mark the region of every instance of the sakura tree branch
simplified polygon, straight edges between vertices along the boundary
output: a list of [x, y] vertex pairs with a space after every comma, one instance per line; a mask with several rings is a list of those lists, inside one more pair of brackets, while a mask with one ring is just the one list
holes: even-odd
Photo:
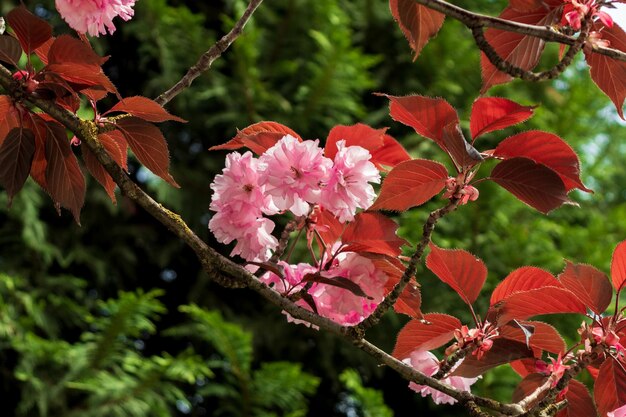
[[531, 71], [525, 70], [512, 64], [508, 61], [502, 58], [486, 39], [483, 32], [483, 27], [470, 27], [477, 46], [483, 51], [491, 63], [499, 70], [508, 74], [513, 77], [535, 82], [540, 81], [557, 78], [572, 62], [576, 54], [582, 49], [589, 34], [591, 23], [591, 18], [590, 16], [582, 21], [581, 32], [574, 44], [570, 46], [559, 62], [551, 69], [536, 73]]
[[469, 353], [476, 348], [476, 344], [472, 343], [456, 351], [450, 355], [441, 363], [438, 371], [431, 376], [435, 379], [441, 379], [445, 377], [454, 367], [460, 361]]
[[417, 245], [414, 253], [411, 257], [407, 266], [400, 280], [380, 304], [376, 308], [368, 318], [353, 327], [354, 331], [361, 334], [378, 323], [384, 314], [394, 305], [405, 288], [413, 277], [416, 271], [418, 262], [419, 262], [430, 240], [436, 224], [440, 219], [457, 208], [460, 199], [452, 198], [445, 206], [430, 213], [429, 217], [423, 227], [423, 232], [421, 240]]
[[243, 32], [244, 27], [263, 0], [251, 0], [241, 17], [229, 32], [225, 35], [200, 57], [196, 64], [192, 66], [182, 78], [173, 86], [168, 90], [157, 97], [155, 101], [163, 106], [173, 99], [177, 95], [189, 87], [196, 78], [209, 69], [214, 61], [220, 57]]
[[[442, 0], [413, 0], [417, 3], [456, 19], [469, 28], [492, 28], [521, 34], [536, 37], [549, 42], [555, 42], [571, 46], [576, 44], [577, 38], [561, 33], [550, 27], [525, 24], [473, 12], [470, 11]], [[626, 52], [615, 49], [597, 46], [593, 46], [592, 51], [626, 63]]]

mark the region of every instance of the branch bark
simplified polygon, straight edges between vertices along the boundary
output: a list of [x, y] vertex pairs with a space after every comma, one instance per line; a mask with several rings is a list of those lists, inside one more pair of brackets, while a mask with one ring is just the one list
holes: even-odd
[[155, 101], [163, 106], [173, 99], [176, 96], [190, 86], [195, 79], [210, 68], [213, 62], [220, 57], [243, 32], [244, 27], [263, 0], [251, 0], [243, 14], [233, 27], [230, 32], [225, 35], [200, 57], [196, 64], [192, 66], [182, 78], [173, 86], [168, 90], [157, 97]]
[[[413, 0], [417, 3], [444, 14], [458, 20], [470, 29], [477, 28], [492, 28], [540, 38], [549, 42], [555, 42], [571, 46], [575, 45], [577, 38], [563, 34], [550, 27], [525, 24], [472, 12], [442, 0]], [[620, 61], [626, 62], [626, 52], [615, 49], [595, 46], [592, 49], [594, 53], [601, 54]]]

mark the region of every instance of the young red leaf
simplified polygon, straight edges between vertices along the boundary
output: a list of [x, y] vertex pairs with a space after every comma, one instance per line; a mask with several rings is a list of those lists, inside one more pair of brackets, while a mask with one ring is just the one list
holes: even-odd
[[536, 267], [527, 266], [521, 267], [511, 272], [493, 291], [490, 301], [491, 306], [515, 293], [548, 286], [561, 286], [553, 275], [546, 271]]
[[558, 277], [563, 287], [569, 290], [577, 296], [579, 300], [585, 304], [592, 311], [599, 315], [603, 313], [611, 302], [612, 294], [612, 288], [607, 276], [602, 272], [592, 266], [581, 264], [576, 264], [566, 261], [566, 265], [565, 269]]
[[50, 48], [52, 44], [56, 38], [55, 37], [51, 37], [45, 42], [37, 48], [34, 51], [44, 65], [48, 65], [48, 53]]
[[[555, 328], [546, 323], [534, 321], [524, 321], [519, 323], [525, 326], [531, 326], [533, 330], [527, 344], [533, 349], [541, 351], [546, 351], [557, 354], [565, 352], [567, 348], [564, 340]], [[503, 326], [499, 329], [500, 337], [526, 343], [526, 336], [520, 327], [513, 323]]]
[[534, 358], [524, 358], [511, 362], [510, 365], [514, 372], [515, 372], [523, 378], [533, 373], [537, 372], [536, 365], [538, 360]]
[[10, 27], [12, 28], [21, 45], [22, 49], [29, 55], [37, 48], [48, 40], [52, 35], [52, 28], [47, 22], [31, 13], [23, 6], [19, 6], [8, 13], [6, 17]]
[[438, 247], [431, 242], [429, 246], [431, 250], [426, 259], [426, 266], [430, 270], [442, 281], [454, 289], [469, 306], [477, 299], [487, 277], [487, 269], [484, 263], [469, 252], [457, 249], [453, 250], [443, 249]]
[[128, 145], [122, 132], [116, 130], [109, 132], [98, 134], [98, 140], [100, 141], [107, 152], [116, 163], [125, 170], [127, 171], [128, 169], [127, 159]]
[[458, 123], [451, 123], [444, 128], [443, 133], [443, 142], [445, 149], [452, 158], [459, 171], [465, 171], [483, 160], [483, 158], [480, 153], [470, 144], [466, 140]]
[[128, 113], [134, 116], [150, 122], [162, 122], [171, 120], [183, 123], [187, 121], [171, 114], [160, 105], [154, 101], [145, 97], [139, 96], [132, 96], [123, 99], [105, 113], [105, 115], [114, 112], [121, 112]]
[[568, 403], [566, 408], [557, 413], [555, 417], [597, 417], [597, 412], [592, 398], [586, 386], [582, 383], [576, 380], [571, 380], [568, 385], [568, 389], [565, 393], [565, 398]]
[[344, 289], [349, 291], [355, 295], [360, 297], [369, 298], [369, 297], [361, 288], [358, 284], [354, 282], [347, 278], [339, 276], [333, 277], [327, 277], [323, 276], [318, 273], [309, 273], [303, 277], [303, 282], [314, 282], [323, 284], [333, 286]]
[[383, 182], [379, 196], [370, 209], [373, 210], [390, 210], [403, 211], [420, 205], [426, 202], [436, 195], [444, 188], [448, 175], [446, 168], [442, 165], [436, 162], [422, 159], [416, 159], [401, 163], [391, 170]]
[[594, 399], [601, 417], [606, 417], [608, 413], [626, 404], [626, 372], [623, 365], [611, 357], [608, 357], [600, 367], [599, 372], [594, 385]]
[[324, 155], [333, 160], [337, 152], [337, 142], [340, 140], [346, 140], [345, 146], [360, 146], [368, 150], [372, 154], [374, 150], [381, 148], [384, 142], [384, 137], [386, 129], [376, 129], [364, 124], [359, 123], [351, 126], [340, 125], [332, 128], [326, 140], [324, 151]]
[[522, 106], [515, 102], [507, 99], [496, 97], [483, 97], [476, 100], [473, 104], [471, 112], [470, 125], [471, 136], [474, 140], [478, 137], [484, 134], [509, 127], [522, 122], [532, 117], [535, 106]]
[[562, 139], [556, 135], [547, 132], [539, 131], [529, 131], [514, 135], [502, 141], [493, 152], [494, 156], [506, 159], [518, 157], [524, 157], [546, 166], [558, 174], [565, 186], [567, 192], [575, 188], [588, 192], [592, 192], [590, 189], [586, 188], [580, 179], [580, 163], [578, 157], [572, 148]]
[[10, 64], [17, 67], [22, 51], [19, 41], [11, 36], [7, 35], [0, 35], [0, 61]]
[[383, 146], [371, 152], [372, 156], [371, 162], [375, 164], [378, 169], [382, 171], [389, 171], [384, 167], [394, 167], [400, 163], [410, 160], [411, 157], [403, 146], [399, 142], [389, 135], [385, 134], [383, 137]]
[[179, 186], [169, 172], [169, 151], [166, 141], [161, 132], [157, 127], [141, 119], [134, 117], [129, 117], [118, 120], [117, 126], [124, 136], [137, 159], [156, 175], [160, 177], [173, 186], [178, 188]]
[[[542, 373], [531, 373], [524, 376], [517, 386], [513, 392], [512, 397], [512, 402], [518, 402], [524, 399], [534, 392], [538, 388], [542, 386], [548, 380], [549, 376]], [[539, 401], [544, 398], [548, 391], [543, 392], [534, 401], [529, 404], [530, 407], [534, 406]]]
[[0, 95], [0, 144], [1, 146], [5, 138], [12, 129], [21, 126], [20, 117], [19, 113], [17, 109], [14, 105], [12, 100], [9, 96], [5, 95]]
[[58, 64], [50, 64], [43, 70], [47, 73], [52, 73], [57, 75], [75, 86], [75, 90], [78, 91], [91, 87], [101, 87], [109, 92], [117, 94], [117, 89], [99, 67], [88, 65], [73, 63], [62, 63]]
[[35, 140], [35, 151], [31, 167], [30, 174], [34, 181], [38, 183], [42, 188], [47, 191], [46, 172], [47, 165], [46, 154], [46, 141], [48, 134], [48, 129], [45, 121], [43, 118], [44, 113], [36, 114], [29, 112], [23, 120], [24, 122], [24, 126], [34, 132]]
[[[496, 29], [488, 29], [484, 36], [500, 57], [515, 66], [527, 70], [533, 69], [538, 63], [546, 43], [539, 38]], [[543, 8], [522, 11], [508, 7], [498, 16], [503, 19], [526, 24], [542, 26], [549, 26], [560, 21], [561, 14], [556, 9], [552, 10]], [[491, 86], [508, 82], [513, 78], [509, 75], [500, 71], [491, 63], [484, 53], [481, 53], [481, 62], [483, 85], [481, 93], [486, 92]]]
[[111, 177], [97, 159], [95, 155], [88, 147], [84, 146], [82, 148], [82, 155], [85, 166], [89, 172], [103, 187], [114, 204], [116, 204], [115, 190], [116, 184]]
[[0, 147], [0, 184], [6, 189], [9, 199], [9, 205], [14, 195], [20, 191], [29, 175], [33, 158], [35, 151], [35, 136], [32, 130], [22, 128], [13, 128], [9, 133]]
[[454, 330], [462, 326], [461, 322], [455, 317], [444, 314], [436, 313], [429, 313], [424, 315], [424, 320], [411, 320], [400, 330], [396, 342], [392, 355], [401, 360], [409, 357], [410, 353], [417, 349], [424, 350], [431, 350], [442, 346], [449, 342], [454, 336]]
[[313, 235], [318, 243], [320, 250], [320, 254], [324, 252], [325, 249], [331, 249], [335, 242], [339, 240], [345, 228], [344, 224], [340, 223], [336, 216], [327, 210], [323, 209], [315, 211], [309, 220], [314, 225], [316, 233]]
[[211, 147], [209, 150], [235, 150], [244, 147], [246, 147], [259, 156], [286, 135], [290, 135], [300, 140], [302, 139], [297, 133], [288, 127], [279, 123], [270, 121], [262, 121], [249, 126], [242, 130], [238, 131], [237, 135], [232, 139], [224, 144]]
[[484, 353], [483, 357], [479, 360], [476, 355], [466, 355], [464, 359], [458, 367], [451, 375], [472, 378], [480, 376], [490, 369], [500, 365], [508, 363], [521, 358], [534, 357], [533, 351], [527, 347], [525, 343], [502, 338], [493, 339], [493, 344], [490, 350]]
[[[413, 318], [420, 319], [424, 317], [421, 311], [421, 306], [422, 302], [420, 290], [418, 286], [410, 283], [411, 284], [407, 285], [394, 305], [394, 311], [398, 313], [407, 315]], [[389, 292], [392, 287], [386, 287]]]
[[543, 7], [543, 0], [509, 0], [509, 4], [511, 8], [521, 11], [529, 11], [534, 10], [540, 7]]
[[[609, 97], [616, 107], [618, 113], [622, 119], [624, 119], [623, 106], [626, 95], [626, 62], [615, 60], [607, 56], [597, 53], [593, 53], [589, 48], [585, 48], [584, 51], [586, 60], [590, 68], [590, 74], [592, 79], [601, 90]], [[595, 30], [601, 30], [602, 39], [610, 42], [610, 47], [626, 53], [626, 32], [615, 23], [612, 28], [597, 23], [593, 25]]]
[[399, 25], [411, 48], [415, 52], [414, 59], [415, 61], [423, 48], [431, 38], [435, 36], [441, 27], [445, 19], [445, 15], [419, 4], [412, 0], [390, 0], [389, 4], [393, 18]]
[[71, 211], [77, 223], [80, 223], [79, 218], [81, 209], [84, 203], [85, 193], [85, 180], [76, 158], [72, 152], [69, 141], [66, 134], [65, 128], [56, 122], [46, 122], [47, 137], [45, 146], [47, 163], [46, 168], [46, 178], [47, 188], [53, 200]]
[[92, 67], [96, 71], [100, 71], [100, 67], [108, 60], [108, 57], [102, 57], [95, 53], [89, 44], [71, 36], [67, 35], [63, 35], [56, 38], [50, 44], [47, 51], [47, 64], [62, 64], [73, 63]]
[[402, 253], [401, 246], [408, 244], [407, 241], [397, 236], [396, 231], [398, 227], [396, 222], [380, 213], [366, 212], [362, 212], [357, 215], [354, 220], [346, 228], [342, 237], [342, 242], [346, 245], [342, 250], [357, 252], [366, 252], [377, 253], [397, 257]]
[[611, 276], [613, 285], [616, 291], [620, 291], [624, 286], [625, 281], [626, 283], [626, 241], [621, 241], [617, 246], [614, 251], [612, 256], [611, 267]]
[[497, 324], [504, 324], [514, 319], [523, 320], [534, 316], [546, 314], [573, 313], [585, 314], [587, 310], [585, 305], [579, 301], [573, 293], [566, 289], [554, 286], [538, 288], [512, 294], [495, 305], [495, 315]]
[[572, 203], [567, 196], [566, 188], [560, 177], [552, 170], [544, 165], [536, 163], [530, 159], [526, 158], [511, 158], [513, 159], [504, 160], [493, 169], [490, 178], [491, 179], [510, 192], [523, 202], [545, 214], [565, 203]]
[[401, 97], [379, 94], [390, 99], [390, 114], [393, 119], [399, 122], [411, 127], [419, 134], [436, 142], [441, 148], [445, 150], [445, 146], [443, 142], [443, 131], [445, 127], [450, 124], [459, 122], [458, 116], [454, 108], [445, 100], [441, 98], [434, 98], [417, 95], [413, 95]]

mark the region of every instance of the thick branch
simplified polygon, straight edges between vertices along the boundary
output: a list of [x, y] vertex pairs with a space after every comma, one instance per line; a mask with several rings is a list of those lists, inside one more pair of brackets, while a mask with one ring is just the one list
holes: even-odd
[[[413, 0], [417, 3], [456, 19], [469, 28], [493, 28], [535, 37], [542, 39], [549, 42], [555, 42], [570, 46], [575, 45], [577, 38], [563, 34], [547, 26], [539, 26], [520, 23], [472, 12], [444, 1], [442, 0]], [[626, 52], [610, 48], [594, 46], [592, 52], [601, 54], [617, 60], [626, 62]]]
[[354, 327], [355, 331], [362, 333], [378, 323], [382, 317], [395, 303], [416, 272], [417, 265], [430, 241], [432, 233], [438, 220], [447, 214], [455, 210], [458, 205], [459, 200], [454, 198], [449, 201], [447, 205], [430, 213], [429, 217], [423, 227], [423, 231], [422, 238], [418, 244], [400, 280], [370, 316], [362, 322]]
[[230, 32], [225, 35], [200, 57], [196, 64], [190, 68], [187, 72], [175, 85], [155, 99], [156, 102], [163, 106], [170, 101], [177, 95], [190, 86], [195, 79], [210, 68], [213, 62], [221, 56], [242, 33], [245, 26], [255, 11], [263, 0], [251, 0], [243, 14], [233, 27]]

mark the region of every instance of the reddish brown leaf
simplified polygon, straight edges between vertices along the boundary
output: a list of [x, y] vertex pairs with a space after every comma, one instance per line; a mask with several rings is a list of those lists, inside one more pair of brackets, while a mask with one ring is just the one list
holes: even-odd
[[565, 269], [559, 276], [559, 280], [564, 287], [576, 295], [580, 301], [584, 303], [589, 309], [599, 315], [605, 311], [611, 301], [613, 291], [607, 276], [602, 272], [592, 266], [581, 264], [576, 264], [566, 261], [566, 265]]
[[80, 223], [79, 218], [81, 209], [84, 203], [85, 193], [85, 181], [77, 160], [71, 150], [69, 141], [66, 134], [65, 128], [56, 122], [46, 122], [47, 133], [46, 144], [46, 158], [47, 162], [46, 171], [46, 178], [47, 188], [53, 200], [71, 211], [77, 223]]
[[84, 146], [82, 148], [82, 155], [85, 166], [92, 176], [102, 185], [114, 204], [116, 203], [115, 190], [116, 184], [97, 159], [95, 155], [88, 147]]
[[[526, 326], [530, 326], [533, 328], [528, 345], [535, 350], [546, 351], [557, 354], [565, 352], [566, 348], [565, 342], [556, 329], [550, 325], [546, 323], [534, 321], [523, 321], [519, 324]], [[526, 343], [526, 336], [520, 327], [513, 323], [503, 326], [499, 329], [500, 337], [517, 341], [522, 343]]]
[[586, 314], [586, 306], [578, 300], [576, 296], [568, 290], [560, 287], [542, 287], [512, 294], [495, 305], [496, 309], [496, 322], [503, 325], [513, 319], [522, 320], [538, 315], [565, 313], [573, 313]]
[[[320, 254], [324, 252], [325, 249], [330, 249], [339, 239], [343, 233], [345, 226], [344, 224], [340, 223], [336, 216], [327, 210], [320, 208], [320, 210], [314, 212], [314, 213], [311, 217], [310, 221], [315, 224], [315, 229], [317, 233], [314, 235], [320, 248]], [[322, 240], [320, 243], [320, 237]]]
[[484, 263], [469, 252], [457, 249], [453, 250], [443, 249], [438, 247], [431, 242], [429, 246], [431, 250], [426, 259], [426, 266], [430, 270], [442, 281], [454, 289], [469, 306], [477, 299], [487, 277], [487, 269]]
[[414, 128], [417, 133], [438, 143], [440, 147], [445, 150], [445, 146], [443, 142], [443, 131], [445, 127], [450, 124], [459, 122], [458, 116], [454, 108], [445, 100], [441, 98], [434, 98], [417, 95], [413, 95], [401, 97], [379, 94], [390, 99], [390, 114], [393, 119], [408, 126]]
[[394, 305], [394, 311], [398, 313], [407, 315], [413, 318], [419, 319], [423, 317], [421, 310], [421, 304], [422, 302], [420, 290], [418, 286], [410, 283], [411, 284], [407, 285]]
[[543, 6], [543, 0], [509, 0], [509, 5], [513, 8], [520, 11], [531, 11]]
[[22, 51], [19, 41], [11, 36], [7, 35], [0, 35], [0, 61], [10, 64], [17, 67]]
[[88, 65], [73, 63], [60, 63], [58, 64], [50, 64], [45, 67], [45, 72], [57, 74], [57, 75], [75, 86], [75, 90], [79, 91], [89, 87], [99, 86], [105, 89], [106, 91], [117, 94], [117, 89], [103, 72], [100, 67], [96, 67], [92, 65]]
[[513, 370], [523, 378], [524, 378], [530, 374], [537, 372], [536, 365], [538, 359], [532, 358], [526, 358], [511, 362], [510, 365]]
[[392, 15], [399, 25], [411, 48], [415, 52], [414, 57], [415, 61], [423, 48], [431, 38], [435, 36], [441, 27], [445, 19], [445, 15], [429, 8], [421, 5], [412, 0], [391, 0], [389, 2]]
[[141, 119], [134, 117], [129, 117], [121, 119], [117, 123], [118, 129], [122, 132], [130, 147], [137, 159], [155, 174], [160, 177], [173, 186], [179, 188], [179, 186], [169, 172], [169, 152], [166, 140], [160, 130], [155, 126]]
[[48, 53], [51, 46], [55, 39], [55, 37], [51, 37], [44, 43], [34, 50], [34, 51], [44, 65], [48, 65]]
[[[392, 257], [384, 255], [369, 253], [361, 253], [360, 255], [366, 257], [372, 261], [377, 269], [385, 273], [388, 277], [385, 287], [385, 294], [391, 292], [402, 276], [405, 269], [404, 264], [396, 257]], [[418, 285], [411, 281], [405, 288], [394, 305], [394, 310], [398, 313], [407, 315], [413, 318], [422, 319], [423, 315], [421, 311], [421, 293]]]
[[13, 128], [20, 127], [20, 120], [19, 113], [17, 109], [14, 105], [12, 100], [9, 96], [5, 95], [0, 95], [0, 144], [1, 146], [5, 138], [8, 134]]
[[[584, 51], [586, 60], [590, 68], [590, 74], [592, 79], [601, 90], [609, 97], [616, 107], [618, 113], [622, 119], [624, 119], [623, 106], [626, 95], [626, 62], [618, 61], [604, 55], [597, 53], [593, 53], [586, 47]], [[593, 26], [596, 31], [601, 29], [602, 39], [610, 42], [610, 47], [626, 53], [626, 32], [615, 23], [611, 29], [598, 23]]]
[[561, 286], [554, 276], [548, 272], [539, 268], [526, 266], [519, 268], [511, 272], [493, 291], [490, 301], [491, 306], [515, 293], [548, 286]]
[[107, 152], [117, 164], [125, 170], [128, 171], [127, 157], [128, 145], [122, 132], [116, 130], [110, 132], [102, 133], [97, 136]]
[[370, 209], [373, 210], [390, 210], [403, 211], [421, 205], [436, 195], [444, 188], [448, 175], [446, 168], [442, 165], [433, 161], [419, 159], [415, 159], [401, 163], [391, 170], [383, 182], [379, 196]]
[[617, 362], [609, 356], [600, 367], [598, 375], [595, 382], [594, 391], [594, 399], [601, 417], [606, 417], [608, 413], [622, 406], [626, 405], [626, 371], [624, 371], [624, 365]]
[[403, 146], [390, 135], [385, 134], [383, 138], [383, 146], [373, 151], [371, 162], [375, 164], [378, 169], [382, 171], [389, 171], [384, 167], [394, 167], [400, 163], [411, 159], [411, 157]]
[[530, 159], [526, 158], [511, 158], [513, 159], [504, 160], [493, 169], [490, 178], [504, 188], [510, 192], [523, 202], [545, 214], [565, 203], [572, 203], [567, 196], [566, 188], [560, 177], [551, 169], [542, 164], [536, 163]]
[[20, 191], [29, 175], [32, 162], [35, 151], [35, 136], [33, 131], [23, 128], [13, 128], [6, 137], [0, 148], [0, 183], [6, 190], [9, 197], [9, 204], [15, 194]]
[[337, 152], [337, 142], [340, 140], [345, 140], [345, 146], [360, 146], [368, 150], [372, 154], [374, 150], [381, 148], [384, 142], [384, 137], [386, 129], [376, 129], [364, 124], [359, 123], [351, 126], [339, 125], [332, 128], [326, 140], [324, 151], [324, 155], [333, 160]]
[[616, 247], [614, 251], [612, 256], [611, 267], [611, 276], [613, 285], [616, 291], [620, 291], [624, 286], [625, 281], [626, 283], [626, 241], [621, 241]]
[[308, 273], [303, 278], [303, 282], [314, 282], [323, 284], [333, 286], [344, 289], [349, 291], [355, 295], [360, 297], [369, 298], [367, 294], [363, 291], [359, 285], [353, 281], [347, 278], [339, 276], [331, 277], [327, 277], [323, 276], [318, 273]]
[[[527, 70], [533, 69], [538, 63], [546, 43], [539, 38], [495, 29], [488, 29], [484, 36], [500, 57], [515, 66]], [[544, 26], [549, 26], [559, 21], [561, 16], [557, 10], [551, 10], [544, 8], [522, 11], [508, 7], [498, 16], [506, 20], [533, 25]], [[508, 82], [513, 78], [509, 75], [496, 69], [483, 52], [481, 55], [481, 61], [483, 85], [481, 93], [486, 92], [491, 86]]]
[[470, 129], [473, 140], [482, 135], [490, 132], [506, 128], [522, 122], [532, 117], [535, 106], [522, 106], [515, 102], [507, 99], [496, 97], [483, 97], [476, 100], [472, 107], [470, 122]]
[[[546, 382], [549, 377], [541, 373], [530, 373], [523, 378], [517, 386], [514, 391], [512, 397], [512, 401], [516, 403], [524, 399], [529, 395], [536, 391], [536, 389], [542, 386]], [[547, 390], [546, 392], [539, 395], [537, 399], [529, 404], [532, 407], [547, 394]]]
[[431, 350], [443, 346], [453, 338], [454, 330], [460, 328], [462, 324], [456, 317], [438, 313], [429, 313], [424, 315], [424, 319], [428, 324], [421, 320], [411, 320], [400, 330], [396, 342], [392, 355], [401, 360], [407, 358], [415, 350]]
[[286, 135], [290, 135], [300, 140], [302, 139], [297, 133], [288, 127], [279, 123], [270, 121], [262, 121], [249, 126], [238, 132], [234, 138], [224, 144], [211, 147], [209, 150], [235, 150], [244, 147], [246, 147], [258, 155], [263, 153]]
[[533, 357], [533, 351], [527, 347], [524, 343], [502, 338], [494, 339], [491, 349], [485, 353], [483, 357], [479, 360], [476, 355], [467, 355], [458, 367], [451, 375], [470, 378], [477, 377], [485, 373], [486, 371], [499, 365], [505, 364], [521, 358]]
[[484, 160], [480, 153], [470, 144], [466, 140], [458, 123], [451, 123], [444, 128], [443, 135], [443, 142], [446, 150], [452, 158], [460, 172], [464, 171], [482, 161]]
[[565, 394], [565, 398], [568, 402], [567, 407], [556, 415], [556, 417], [597, 417], [597, 413], [596, 408], [589, 392], [584, 384], [576, 380], [572, 380], [568, 385], [568, 389]]
[[63, 35], [58, 37], [49, 45], [47, 53], [48, 64], [62, 64], [73, 63], [91, 67], [96, 71], [100, 71], [100, 67], [109, 59], [106, 57], [102, 57], [96, 54], [88, 43], [82, 41], [68, 35]]
[[105, 113], [105, 115], [114, 112], [124, 112], [150, 122], [162, 122], [170, 120], [185, 123], [187, 121], [171, 114], [156, 102], [145, 97], [139, 96], [132, 96], [123, 99]]
[[585, 187], [580, 178], [580, 163], [578, 157], [572, 148], [562, 139], [556, 135], [547, 132], [539, 131], [529, 131], [514, 135], [502, 141], [493, 152], [493, 155], [501, 158], [508, 159], [518, 157], [524, 157], [546, 166], [558, 174], [564, 184], [567, 191], [578, 188], [584, 191], [591, 192], [591, 190]]
[[396, 231], [398, 227], [396, 222], [380, 213], [366, 212], [362, 212], [357, 215], [354, 220], [346, 228], [342, 237], [342, 241], [346, 247], [342, 250], [357, 252], [366, 252], [377, 253], [396, 257], [402, 253], [401, 246], [408, 244], [407, 241], [397, 236]]
[[30, 176], [45, 190], [47, 190], [46, 173], [47, 164], [46, 155], [46, 140], [48, 133], [46, 122], [43, 118], [43, 114], [36, 114], [29, 112], [27, 116], [24, 120], [25, 126], [32, 130], [35, 136], [35, 151], [33, 160], [31, 165]]
[[37, 48], [48, 40], [52, 35], [52, 28], [47, 22], [31, 13], [23, 6], [19, 6], [8, 13], [6, 17], [10, 27], [12, 28], [21, 45], [22, 49], [29, 55]]

